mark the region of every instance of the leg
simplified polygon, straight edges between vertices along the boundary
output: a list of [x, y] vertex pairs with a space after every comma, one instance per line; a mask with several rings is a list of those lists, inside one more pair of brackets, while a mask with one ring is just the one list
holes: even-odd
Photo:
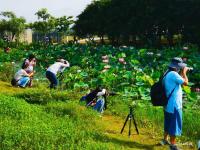
[[129, 138], [131, 134], [131, 122], [132, 116], [130, 116], [129, 121]]
[[168, 138], [168, 133], [166, 132], [164, 132], [164, 140], [166, 140], [167, 142]]
[[139, 130], [138, 130], [136, 121], [133, 115], [132, 114], [133, 118], [132, 116], [133, 120], [133, 124], [134, 123], [137, 134], [139, 134]]
[[98, 101], [97, 99], [97, 102], [95, 106], [94, 105], [94, 110], [96, 110], [101, 113], [103, 113], [104, 106], [105, 102], [103, 99], [99, 99]]
[[129, 118], [129, 114], [130, 115], [129, 113], [124, 124], [121, 130], [121, 135], [123, 131], [127, 122]]
[[170, 143], [173, 145], [177, 144], [176, 143], [176, 136], [170, 136]]
[[47, 79], [50, 81], [50, 88], [56, 88], [57, 84], [58, 86], [58, 81], [56, 77], [56, 75], [51, 72], [47, 71], [46, 74]]
[[18, 85], [22, 87], [24, 87], [29, 83], [30, 79], [29, 77], [25, 77], [21, 78], [18, 82]]

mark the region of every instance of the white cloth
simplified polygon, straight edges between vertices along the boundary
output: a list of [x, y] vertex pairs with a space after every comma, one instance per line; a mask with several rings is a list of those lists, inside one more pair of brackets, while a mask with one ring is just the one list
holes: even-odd
[[106, 89], [102, 89], [102, 91], [97, 93], [97, 96], [102, 96], [106, 94]]
[[29, 66], [25, 69], [28, 73], [33, 72], [33, 67], [36, 63], [34, 58], [32, 61], [29, 61], [29, 59], [26, 59], [25, 61], [25, 65], [26, 64]]
[[69, 67], [69, 63], [65, 64], [60, 62], [56, 62], [48, 68], [47, 71], [49, 71], [55, 74], [55, 75], [59, 72], [65, 71], [63, 70], [67, 67]]
[[165, 89], [167, 97], [168, 97], [173, 90], [175, 87], [175, 89], [168, 101], [168, 103], [166, 107], [165, 106], [165, 111], [169, 113], [174, 113], [174, 109], [182, 109], [182, 89], [181, 85], [184, 83], [184, 79], [176, 72], [174, 71], [169, 72], [164, 78], [164, 81]]
[[19, 81], [22, 77], [27, 76], [29, 76], [25, 70], [23, 69], [19, 69], [21, 70], [17, 70], [19, 71], [15, 74], [14, 79], [17, 81]]

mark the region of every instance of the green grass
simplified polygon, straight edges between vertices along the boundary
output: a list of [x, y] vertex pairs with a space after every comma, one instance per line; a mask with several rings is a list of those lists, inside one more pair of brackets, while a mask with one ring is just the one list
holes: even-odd
[[[112, 117], [106, 122], [103, 122], [97, 113], [90, 109], [87, 109], [83, 106], [79, 104], [79, 99], [82, 94], [83, 96], [84, 91], [79, 92], [77, 91], [64, 91], [60, 92], [56, 90], [51, 91], [46, 88], [46, 84], [33, 88], [22, 89], [9, 87], [9, 83], [1, 82], [0, 90], [0, 149], [6, 150], [13, 149], [91, 149], [128, 149], [134, 146], [130, 142], [126, 135], [119, 137], [118, 134], [111, 135], [107, 134], [112, 130], [111, 133], [119, 132], [120, 129], [125, 118], [129, 111], [128, 104], [132, 101], [118, 95], [108, 97], [108, 109], [103, 115]], [[162, 137], [163, 121], [163, 110], [160, 108], [152, 107], [148, 101], [138, 101], [135, 111], [136, 119], [140, 130], [149, 133], [144, 137], [140, 137], [141, 143], [136, 143], [135, 148], [148, 148], [151, 146], [143, 142], [142, 138], [148, 138], [149, 134], [158, 140]], [[193, 111], [184, 110], [183, 136], [179, 139], [183, 142], [190, 141], [196, 142], [200, 135], [200, 126], [199, 124], [200, 120], [198, 111], [192, 110]], [[124, 119], [115, 118], [115, 116], [119, 116]], [[111, 124], [113, 125], [108, 128]]]
[[63, 102], [53, 102], [46, 105], [32, 105], [26, 102], [22, 99], [15, 98], [10, 96], [0, 95], [0, 121], [0, 149], [6, 150], [7, 149], [72, 149], [95, 149], [102, 148], [106, 149], [115, 148], [114, 144], [106, 143], [100, 141], [103, 136], [102, 132], [102, 128], [96, 124], [96, 113], [80, 106], [72, 102], [65, 103]]

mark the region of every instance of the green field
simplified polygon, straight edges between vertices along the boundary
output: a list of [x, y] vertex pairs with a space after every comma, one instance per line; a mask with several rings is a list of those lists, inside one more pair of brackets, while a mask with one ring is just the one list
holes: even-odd
[[[177, 56], [187, 58], [187, 63], [196, 70], [200, 69], [200, 56], [197, 47], [189, 46], [189, 50], [186, 51], [179, 47], [171, 48], [165, 48], [161, 50], [155, 49], [137, 49], [133, 47], [121, 47], [117, 48], [112, 46], [74, 45], [60, 45], [49, 46], [45, 48], [35, 45], [24, 46], [13, 48], [10, 53], [5, 53], [0, 49], [0, 97], [0, 149], [84, 149], [156, 149], [160, 150], [167, 149], [156, 145], [162, 137], [163, 119], [163, 112], [162, 108], [153, 107], [150, 102], [149, 91], [151, 86], [167, 68], [168, 63], [172, 57]], [[200, 116], [199, 107], [200, 101], [198, 92], [195, 91], [199, 86], [199, 73], [189, 73], [190, 85], [184, 88], [185, 93], [184, 102], [183, 136], [177, 140], [181, 148], [186, 150], [191, 149], [195, 149], [196, 142], [200, 136]], [[104, 85], [109, 91], [117, 93], [117, 95], [108, 97], [108, 108], [102, 116], [90, 109], [79, 103], [80, 97], [86, 93], [90, 88], [94, 88], [97, 84]], [[37, 63], [35, 79], [33, 88], [22, 89], [16, 88], [10, 86], [10, 80], [14, 74], [21, 65], [23, 60], [31, 53], [35, 54], [37, 58]], [[57, 90], [50, 91], [47, 87], [49, 82], [45, 79], [45, 68], [57, 59], [62, 57], [69, 61], [72, 66], [65, 71], [62, 83]], [[141, 135], [137, 135], [132, 125], [132, 134], [129, 139], [127, 128], [121, 136], [120, 132], [125, 118], [129, 111], [128, 107], [133, 101], [136, 103], [135, 114], [139, 129]], [[109, 62], [102, 62], [102, 56], [109, 56]], [[108, 71], [102, 72], [107, 64], [111, 67]], [[120, 62], [121, 57], [125, 60], [126, 64]]]

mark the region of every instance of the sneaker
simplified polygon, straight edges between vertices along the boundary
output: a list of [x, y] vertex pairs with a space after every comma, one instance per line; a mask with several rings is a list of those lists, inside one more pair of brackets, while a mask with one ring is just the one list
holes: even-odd
[[163, 139], [158, 143], [162, 146], [167, 145], [169, 145], [169, 142], [167, 140]]
[[176, 146], [178, 145], [175, 145], [171, 144], [170, 146], [170, 150], [181, 150]]

